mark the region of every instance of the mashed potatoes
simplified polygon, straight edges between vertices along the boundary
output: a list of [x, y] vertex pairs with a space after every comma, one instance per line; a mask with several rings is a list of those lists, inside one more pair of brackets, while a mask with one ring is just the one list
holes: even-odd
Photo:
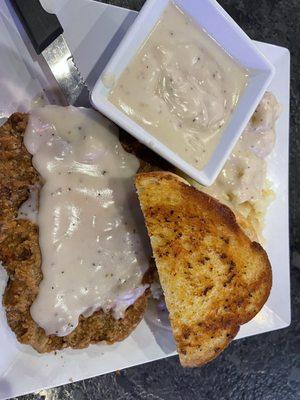
[[[264, 226], [264, 219], [268, 207], [275, 197], [271, 182], [267, 178], [267, 165], [266, 158], [272, 151], [274, 147], [276, 138], [275, 131], [275, 125], [280, 113], [280, 106], [275, 97], [272, 93], [267, 92], [260, 103], [239, 140], [221, 172], [213, 185], [209, 187], [205, 187], [188, 177], [184, 176], [192, 185], [216, 198], [221, 202], [227, 205], [235, 212], [240, 223], [251, 237], [263, 241], [262, 233]], [[255, 233], [250, 234], [253, 229]]]

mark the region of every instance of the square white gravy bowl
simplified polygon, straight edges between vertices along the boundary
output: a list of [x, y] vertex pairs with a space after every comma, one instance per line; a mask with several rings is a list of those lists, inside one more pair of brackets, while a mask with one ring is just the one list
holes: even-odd
[[[198, 182], [207, 186], [212, 184], [221, 170], [267, 88], [275, 72], [274, 68], [241, 29], [215, 0], [148, 0], [110, 60], [92, 91], [91, 100], [96, 108], [140, 141]], [[144, 85], [152, 85], [153, 101], [149, 112], [147, 101], [152, 100]], [[207, 42], [209, 51], [214, 48], [218, 53], [213, 53], [218, 59], [204, 53]], [[153, 123], [148, 113], [152, 111], [162, 116]], [[195, 76], [187, 68], [190, 64], [198, 74], [207, 74]], [[131, 99], [128, 104], [121, 102], [126, 93]], [[205, 93], [205, 84], [213, 88], [211, 93]], [[175, 37], [178, 33], [178, 42], [170, 42], [171, 38], [168, 34]], [[141, 107], [139, 111], [135, 110], [130, 101]], [[230, 93], [231, 98], [223, 98], [220, 94]], [[238, 83], [242, 78], [243, 84], [237, 93]], [[169, 42], [173, 48], [173, 55], [167, 47]], [[204, 80], [208, 77], [215, 79], [212, 83]], [[165, 22], [168, 14], [171, 28]], [[134, 67], [137, 80], [132, 80]], [[204, 42], [200, 43], [199, 39], [198, 34], [204, 38]], [[187, 97], [188, 91], [194, 89], [194, 93]], [[179, 26], [180, 21], [186, 21], [186, 25]], [[178, 65], [183, 62], [182, 74]], [[153, 52], [146, 52], [151, 44]], [[141, 73], [140, 66], [148, 69]], [[207, 121], [209, 113], [212, 117], [212, 121]], [[199, 139], [199, 134], [207, 134]], [[198, 59], [199, 66], [194, 67]], [[206, 148], [208, 143], [214, 144]], [[200, 53], [196, 56], [195, 49]], [[221, 115], [219, 121], [216, 115]], [[242, 76], [246, 77], [244, 82]]]

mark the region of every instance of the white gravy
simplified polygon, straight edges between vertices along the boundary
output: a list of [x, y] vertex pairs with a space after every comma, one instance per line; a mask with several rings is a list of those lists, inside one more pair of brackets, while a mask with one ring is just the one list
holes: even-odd
[[261, 199], [264, 185], [266, 180], [267, 166], [265, 158], [271, 153], [274, 147], [276, 138], [275, 129], [275, 125], [280, 113], [280, 106], [275, 97], [272, 93], [267, 92], [260, 103], [226, 163], [223, 169], [212, 186], [208, 187], [201, 187], [201, 189], [217, 199], [230, 205], [236, 205], [241, 204], [247, 201], [256, 201]]
[[222, 133], [231, 116], [248, 81], [248, 72], [234, 61], [222, 48], [176, 6], [170, 3], [159, 21], [134, 58], [129, 64], [116, 83], [109, 96], [110, 101], [177, 154], [200, 170], [207, 163], [220, 139]]
[[123, 318], [125, 310], [141, 296], [147, 286], [142, 284], [142, 278], [148, 267], [150, 253], [142, 217], [140, 213], [133, 182], [133, 178], [139, 167], [139, 162], [136, 157], [124, 151], [118, 139], [118, 130], [116, 126], [93, 110], [79, 109], [72, 107], [47, 106], [32, 111], [24, 139], [25, 146], [33, 156], [32, 162], [44, 181], [40, 193], [39, 210], [37, 218], [39, 229], [39, 240], [42, 256], [42, 267], [43, 277], [38, 295], [31, 308], [31, 316], [48, 334], [67, 335], [77, 326], [79, 315], [89, 316], [96, 310], [112, 311], [115, 318]]
[[38, 211], [38, 197], [39, 187], [30, 187], [29, 198], [22, 204], [18, 211], [18, 219], [28, 219], [35, 223], [37, 223]]

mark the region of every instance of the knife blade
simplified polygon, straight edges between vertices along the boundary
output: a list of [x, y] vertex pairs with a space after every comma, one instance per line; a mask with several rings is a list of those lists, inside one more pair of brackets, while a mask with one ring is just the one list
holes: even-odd
[[39, 0], [11, 0], [13, 6], [33, 46], [35, 51], [38, 55], [42, 55], [58, 84], [67, 103], [73, 105], [78, 103], [79, 99], [83, 99], [89, 98], [88, 89], [82, 76], [74, 60], [73, 56], [63, 35], [64, 31], [56, 15], [48, 13], [42, 6]]

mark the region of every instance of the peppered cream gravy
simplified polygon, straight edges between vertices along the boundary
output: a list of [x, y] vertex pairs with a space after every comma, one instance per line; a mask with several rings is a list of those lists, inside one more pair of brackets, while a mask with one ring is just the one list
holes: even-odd
[[186, 161], [200, 169], [207, 163], [220, 139], [222, 133], [232, 114], [247, 83], [248, 77], [247, 70], [238, 65], [220, 46], [174, 4], [170, 3], [159, 21], [134, 58], [129, 64], [116, 83], [109, 96], [110, 101]]
[[247, 126], [233, 150], [224, 167], [214, 183], [209, 187], [201, 187], [202, 190], [221, 201], [231, 206], [236, 206], [247, 201], [256, 201], [261, 199], [264, 185], [266, 180], [267, 168], [266, 158], [272, 151], [275, 145], [276, 136], [275, 131], [275, 125], [280, 113], [280, 106], [276, 98], [271, 92], [267, 92], [264, 96], [250, 120]]
[[[67, 335], [77, 326], [79, 315], [88, 316], [100, 308], [106, 311], [112, 310], [115, 318], [122, 318], [126, 309], [145, 291], [146, 286], [142, 284], [142, 278], [148, 266], [149, 256], [146, 236], [142, 230], [143, 224], [134, 189], [133, 178], [139, 167], [139, 162], [136, 157], [124, 151], [118, 139], [118, 130], [116, 126], [93, 110], [79, 109], [72, 107], [48, 106], [32, 110], [24, 140], [25, 145], [33, 157], [32, 162], [44, 181], [40, 191], [39, 206], [37, 221], [39, 228], [39, 240], [42, 256], [42, 267], [43, 277], [38, 295], [31, 308], [31, 316], [48, 334]], [[28, 204], [19, 212], [19, 217], [24, 217]]]

